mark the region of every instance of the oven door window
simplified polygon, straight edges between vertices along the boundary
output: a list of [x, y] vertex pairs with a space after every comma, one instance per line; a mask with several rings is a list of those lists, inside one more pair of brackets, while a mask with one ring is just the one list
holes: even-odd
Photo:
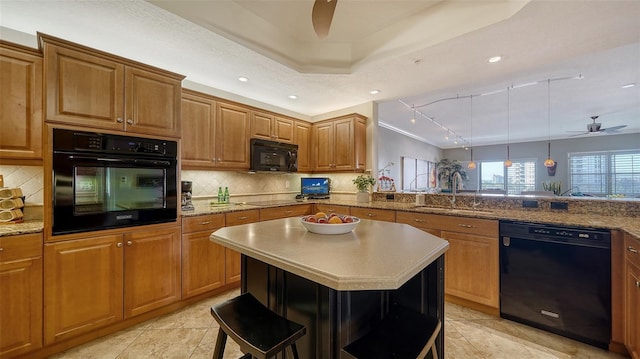
[[165, 169], [159, 168], [100, 167], [76, 166], [74, 170], [75, 183], [74, 194], [74, 214], [78, 215], [94, 213], [98, 213], [145, 209], [158, 209], [166, 207], [166, 185], [165, 180], [166, 176]]

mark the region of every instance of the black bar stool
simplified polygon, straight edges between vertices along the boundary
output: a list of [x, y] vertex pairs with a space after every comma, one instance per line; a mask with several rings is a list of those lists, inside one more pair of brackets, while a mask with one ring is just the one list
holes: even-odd
[[286, 319], [274, 313], [263, 305], [248, 292], [237, 297], [220, 304], [212, 306], [211, 313], [220, 326], [214, 351], [213, 359], [222, 359], [227, 336], [231, 337], [240, 347], [243, 352], [247, 353], [241, 358], [253, 358], [266, 359], [271, 357], [291, 346], [294, 358], [299, 359], [295, 341], [306, 334], [306, 327]]
[[362, 337], [344, 347], [341, 351], [353, 358], [366, 359], [383, 358], [387, 359], [394, 358], [412, 359], [417, 358], [424, 358], [431, 351], [433, 359], [439, 359], [435, 341], [441, 329], [441, 322], [436, 318], [431, 318], [397, 305], [389, 313], [373, 330]]

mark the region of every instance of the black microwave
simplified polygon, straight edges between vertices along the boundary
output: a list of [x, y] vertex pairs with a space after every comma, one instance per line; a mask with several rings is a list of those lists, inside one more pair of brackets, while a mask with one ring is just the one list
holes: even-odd
[[297, 172], [297, 145], [252, 138], [250, 141], [250, 170], [257, 172], [267, 171], [268, 172]]

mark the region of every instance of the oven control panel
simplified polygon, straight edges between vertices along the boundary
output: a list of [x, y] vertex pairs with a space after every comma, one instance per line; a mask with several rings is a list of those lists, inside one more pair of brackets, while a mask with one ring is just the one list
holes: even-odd
[[177, 143], [173, 141], [125, 136], [58, 129], [54, 129], [54, 151], [92, 152], [96, 152], [116, 154], [142, 154], [156, 156], [168, 156], [172, 157], [177, 155]]

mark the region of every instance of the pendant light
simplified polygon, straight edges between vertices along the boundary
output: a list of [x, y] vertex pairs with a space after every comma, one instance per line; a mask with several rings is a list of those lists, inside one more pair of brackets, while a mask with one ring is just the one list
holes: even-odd
[[470, 98], [470, 113], [471, 131], [470, 142], [471, 140], [470, 152], [471, 158], [470, 156], [470, 161], [468, 164], [468, 169], [472, 170], [476, 168], [476, 164], [473, 160], [473, 107], [472, 103], [473, 95], [471, 95]]
[[510, 87], [507, 87], [507, 130], [508, 134], [507, 143], [507, 158], [504, 162], [504, 166], [506, 167], [510, 167], [512, 166], [512, 162], [510, 159], [509, 144], [510, 146]]
[[550, 153], [550, 120], [551, 114], [550, 93], [550, 83], [551, 79], [548, 79], [548, 156], [547, 158], [544, 162], [544, 166], [548, 168], [552, 167], [555, 165], [555, 161], [551, 158]]

